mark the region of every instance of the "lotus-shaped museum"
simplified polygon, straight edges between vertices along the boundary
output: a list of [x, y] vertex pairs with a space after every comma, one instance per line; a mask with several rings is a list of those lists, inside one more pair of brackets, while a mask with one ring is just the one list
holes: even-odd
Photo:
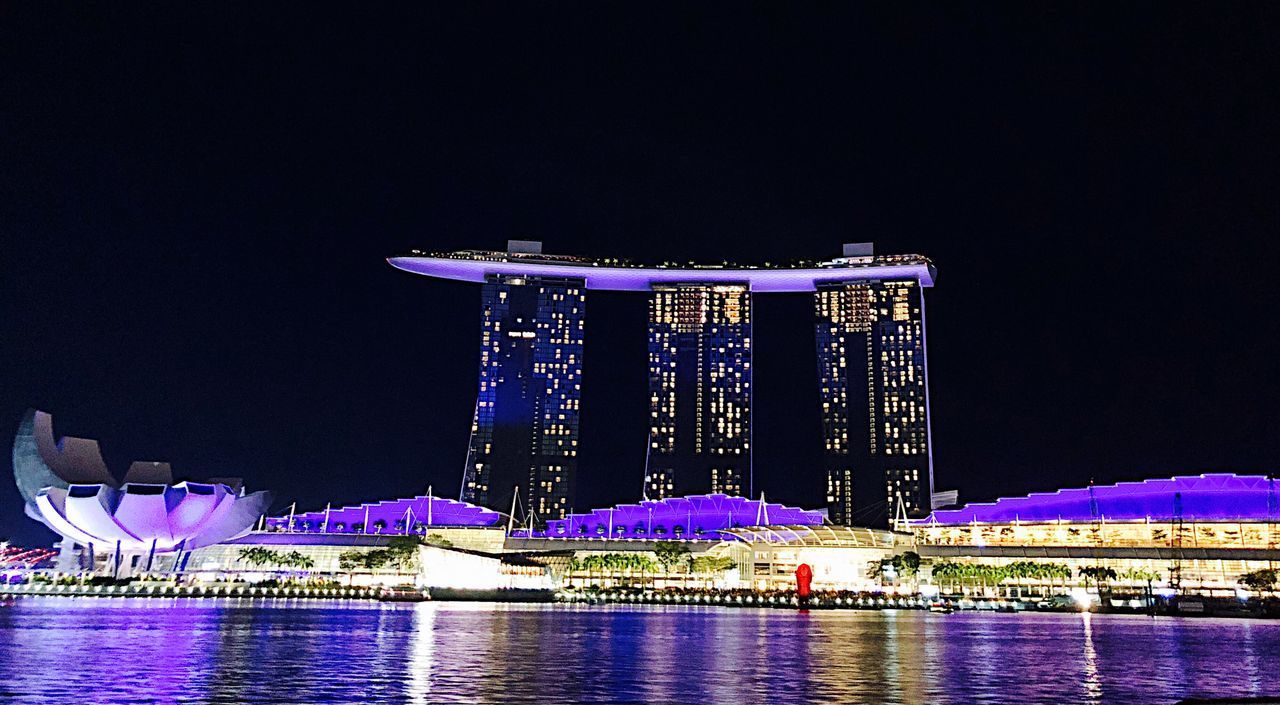
[[70, 437], [55, 441], [50, 414], [29, 409], [20, 424], [13, 451], [15, 477], [28, 514], [75, 544], [116, 553], [161, 553], [190, 550], [232, 539], [248, 532], [268, 508], [272, 496], [266, 492], [244, 493], [239, 480], [216, 479], [205, 482], [174, 482], [168, 463], [134, 462], [120, 484], [106, 468], [96, 441]]

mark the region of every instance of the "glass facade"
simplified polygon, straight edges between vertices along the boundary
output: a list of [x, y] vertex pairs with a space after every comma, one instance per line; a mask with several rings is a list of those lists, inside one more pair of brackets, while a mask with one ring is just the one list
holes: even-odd
[[999, 565], [1028, 560], [1059, 562], [1076, 572], [1085, 567], [1111, 567], [1119, 574], [1121, 584], [1166, 586], [1193, 589], [1237, 589], [1237, 579], [1247, 572], [1271, 568], [1280, 554], [1280, 500], [1273, 477], [1212, 473], [1059, 490], [935, 511], [926, 519], [911, 522], [921, 555], [967, 563]]
[[649, 303], [648, 345], [650, 418], [648, 457], [645, 478], [645, 495], [651, 499], [702, 493], [742, 495], [751, 491], [751, 293], [747, 284], [663, 283], [653, 285]]
[[817, 282], [815, 298], [815, 327], [829, 515], [834, 524], [883, 524], [904, 515], [909, 518], [925, 517], [931, 509], [932, 475], [925, 354], [925, 332], [922, 287], [915, 279]]
[[541, 519], [564, 517], [572, 503], [578, 450], [585, 305], [585, 286], [582, 280], [492, 275], [482, 285], [482, 314], [479, 389], [461, 497], [464, 501], [504, 512], [510, 510], [514, 491], [519, 491], [523, 505]]

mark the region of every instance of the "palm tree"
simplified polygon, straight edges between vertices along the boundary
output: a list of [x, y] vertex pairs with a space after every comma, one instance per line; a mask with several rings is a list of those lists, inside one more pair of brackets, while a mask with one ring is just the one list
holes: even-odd
[[1084, 579], [1085, 587], [1087, 590], [1089, 580], [1093, 579], [1098, 588], [1100, 594], [1104, 591], [1104, 587], [1109, 580], [1114, 580], [1118, 577], [1115, 570], [1109, 567], [1101, 566], [1086, 566], [1081, 568], [1076, 572]]
[[274, 564], [278, 565], [282, 564], [284, 556], [278, 552], [261, 547], [249, 547], [239, 551], [239, 558], [252, 566], [257, 567]]
[[296, 551], [292, 551], [290, 554], [291, 564], [304, 571], [314, 568], [315, 564], [314, 559], [306, 555]]
[[934, 584], [936, 585], [941, 584], [954, 585], [956, 563], [945, 561], [933, 564], [931, 572]]

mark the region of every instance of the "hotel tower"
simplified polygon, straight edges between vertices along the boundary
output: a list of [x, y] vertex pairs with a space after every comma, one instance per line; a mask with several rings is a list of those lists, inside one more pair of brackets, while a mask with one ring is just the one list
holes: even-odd
[[648, 330], [649, 398], [650, 422], [644, 493], [650, 499], [710, 493], [742, 495], [751, 491], [751, 293], [748, 283], [654, 283], [649, 302]]
[[[829, 519], [836, 524], [875, 525], [903, 517], [920, 518], [931, 512], [932, 478], [923, 295], [920, 281], [913, 277], [818, 281], [815, 288], [816, 340]], [[869, 248], [865, 251], [845, 252], [872, 260]]]
[[562, 518], [571, 508], [577, 461], [585, 303], [583, 280], [498, 274], [487, 277], [482, 287], [482, 314], [479, 387], [461, 495], [463, 501], [509, 511], [514, 491], [518, 491], [525, 508], [542, 518]]
[[[417, 252], [388, 260], [394, 267], [417, 274], [481, 284], [482, 307], [479, 386], [460, 498], [504, 512], [512, 508], [513, 494], [542, 521], [561, 518], [573, 508], [578, 451], [586, 290], [645, 292], [648, 297], [648, 426], [642, 495], [652, 499], [703, 493], [749, 496], [756, 493], [752, 460], [752, 297], [757, 294], [801, 293], [813, 296], [828, 513], [834, 524], [873, 525], [926, 515], [931, 509], [932, 483], [923, 288], [932, 286], [937, 271], [927, 258], [917, 255], [875, 256], [869, 244], [846, 245], [842, 256], [827, 261], [777, 265], [638, 265], [623, 261], [542, 254], [539, 242], [511, 240], [506, 251]], [[791, 373], [811, 367], [793, 364]]]

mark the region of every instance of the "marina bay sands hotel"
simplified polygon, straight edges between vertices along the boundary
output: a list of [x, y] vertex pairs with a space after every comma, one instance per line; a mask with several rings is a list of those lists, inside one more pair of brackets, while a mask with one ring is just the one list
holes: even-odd
[[922, 255], [875, 256], [871, 243], [845, 244], [842, 256], [828, 261], [756, 266], [677, 264], [650, 265], [544, 254], [538, 241], [510, 241], [506, 252], [476, 251], [413, 254], [388, 259], [392, 266], [416, 274], [482, 284], [482, 320], [479, 387], [461, 494], [462, 500], [506, 511], [516, 490], [539, 519], [561, 519], [572, 507], [578, 456], [586, 295], [589, 290], [638, 291], [648, 296], [648, 351], [649, 429], [643, 493], [650, 499], [705, 493], [740, 495], [752, 493], [752, 295], [803, 291], [813, 296], [818, 388], [820, 393], [829, 517], [833, 523], [865, 525], [928, 515], [933, 492], [923, 288], [933, 286], [937, 268]]

